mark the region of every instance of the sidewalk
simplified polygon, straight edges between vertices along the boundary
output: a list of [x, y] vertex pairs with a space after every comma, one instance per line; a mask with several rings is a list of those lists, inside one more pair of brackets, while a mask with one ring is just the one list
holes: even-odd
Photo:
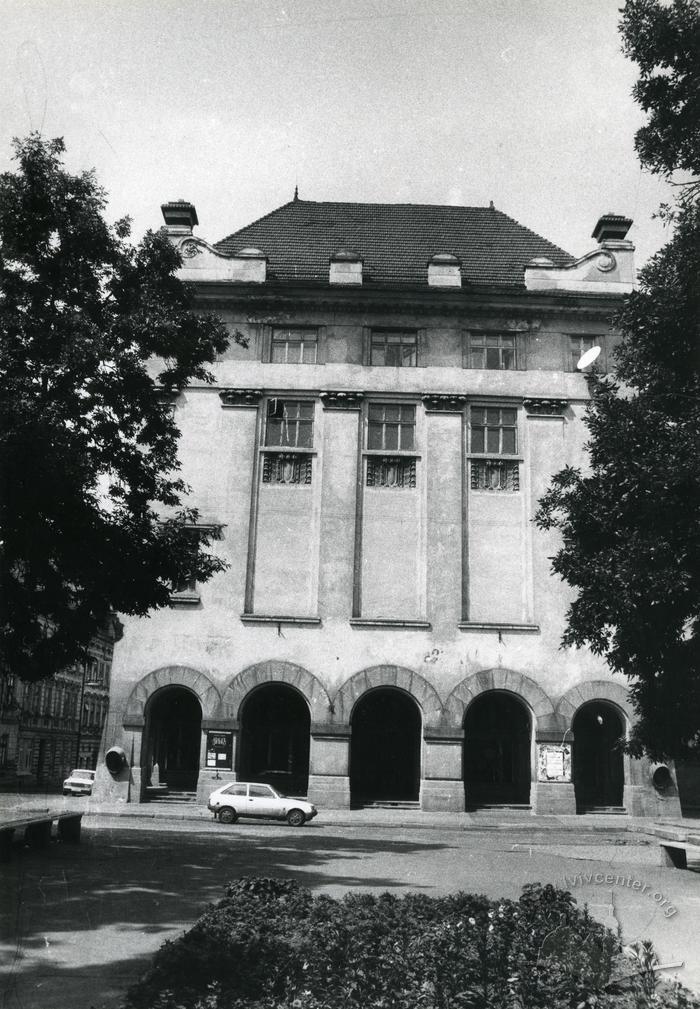
[[[700, 818], [685, 819], [596, 814], [548, 816], [536, 816], [524, 811], [497, 810], [451, 813], [406, 809], [322, 809], [312, 824], [319, 827], [384, 827], [388, 828], [448, 831], [521, 830], [530, 834], [567, 831], [608, 834], [631, 833], [685, 839], [686, 834], [700, 834]], [[29, 795], [20, 799], [15, 795], [1, 795], [0, 800], [0, 820], [11, 812], [54, 809], [83, 810], [86, 818], [106, 816], [140, 820], [213, 821], [213, 814], [203, 805], [192, 803], [171, 803], [161, 800], [149, 803], [116, 803], [94, 802], [88, 797], [64, 797], [56, 795]]]

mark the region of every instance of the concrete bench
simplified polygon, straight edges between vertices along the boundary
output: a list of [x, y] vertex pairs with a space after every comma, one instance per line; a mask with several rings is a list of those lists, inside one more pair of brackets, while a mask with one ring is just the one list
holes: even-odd
[[81, 835], [81, 820], [84, 813], [68, 810], [53, 812], [47, 809], [46, 811], [36, 811], [5, 816], [0, 821], [0, 861], [9, 861], [11, 854], [15, 831], [23, 829], [25, 842], [36, 847], [46, 847], [50, 842], [53, 822], [57, 822], [58, 837], [63, 841], [71, 843], [79, 843]]
[[658, 842], [662, 852], [662, 864], [679, 868], [687, 869], [689, 860], [694, 863], [693, 868], [700, 862], [700, 846], [681, 840], [665, 839]]

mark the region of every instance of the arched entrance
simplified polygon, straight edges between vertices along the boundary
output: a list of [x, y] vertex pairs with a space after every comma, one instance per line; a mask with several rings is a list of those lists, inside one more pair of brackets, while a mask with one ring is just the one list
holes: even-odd
[[377, 688], [366, 693], [358, 700], [351, 717], [350, 776], [351, 803], [355, 805], [385, 801], [418, 801], [420, 784], [421, 728], [421, 712], [414, 699], [406, 693], [396, 688]]
[[239, 779], [267, 782], [286, 794], [306, 796], [308, 789], [310, 732], [310, 715], [307, 703], [297, 690], [284, 684], [275, 683], [261, 686], [253, 691], [244, 701], [241, 712], [241, 732], [239, 770]]
[[146, 711], [146, 721], [145, 772], [152, 785], [167, 785], [169, 790], [192, 791], [196, 789], [199, 772], [202, 710], [199, 701], [193, 692], [182, 686], [170, 686], [157, 691], [149, 700]]
[[602, 701], [592, 701], [579, 708], [573, 720], [573, 765], [572, 770], [578, 811], [599, 807], [623, 807], [624, 776], [623, 754], [616, 744], [625, 736], [625, 726], [621, 714], [612, 704]]
[[464, 765], [463, 767], [466, 808], [489, 805], [528, 805], [530, 801], [531, 771], [530, 766], [531, 744], [531, 719], [526, 706], [514, 695], [498, 691], [488, 691], [475, 699], [467, 710], [464, 722]]

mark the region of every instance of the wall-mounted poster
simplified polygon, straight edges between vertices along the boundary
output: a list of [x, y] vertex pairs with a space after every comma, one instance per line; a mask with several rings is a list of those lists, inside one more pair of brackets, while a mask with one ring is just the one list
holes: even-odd
[[233, 733], [229, 731], [221, 731], [207, 731], [206, 764], [207, 768], [222, 770], [232, 770], [233, 738]]
[[538, 744], [538, 781], [548, 781], [571, 782], [571, 745]]

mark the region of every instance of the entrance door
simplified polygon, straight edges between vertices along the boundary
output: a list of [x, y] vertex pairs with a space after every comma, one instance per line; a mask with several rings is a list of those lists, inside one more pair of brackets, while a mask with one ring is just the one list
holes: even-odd
[[395, 688], [380, 688], [365, 694], [358, 702], [353, 712], [351, 723], [350, 777], [351, 799], [354, 804], [375, 801], [417, 801], [419, 797], [421, 740], [421, 713], [415, 701], [407, 694]]
[[620, 739], [624, 737], [624, 726], [622, 718], [613, 706], [604, 702], [595, 701], [580, 707], [573, 720], [573, 776], [577, 806], [579, 810], [595, 807], [621, 807], [623, 802], [624, 776], [623, 754], [617, 746]]
[[307, 703], [295, 689], [283, 684], [269, 684], [256, 689], [246, 700], [242, 707], [239, 780], [268, 783], [283, 793], [298, 796], [306, 795], [308, 790], [310, 735], [310, 715]]
[[198, 700], [192, 692], [182, 687], [168, 687], [156, 693], [150, 701], [147, 716], [147, 755], [152, 785], [166, 784], [170, 790], [196, 790], [199, 770], [201, 737], [201, 708]]
[[477, 698], [468, 708], [464, 725], [464, 775], [466, 808], [487, 805], [528, 805], [530, 801], [531, 772], [530, 768], [531, 728], [529, 713], [525, 705], [514, 696], [504, 692], [490, 691]]

